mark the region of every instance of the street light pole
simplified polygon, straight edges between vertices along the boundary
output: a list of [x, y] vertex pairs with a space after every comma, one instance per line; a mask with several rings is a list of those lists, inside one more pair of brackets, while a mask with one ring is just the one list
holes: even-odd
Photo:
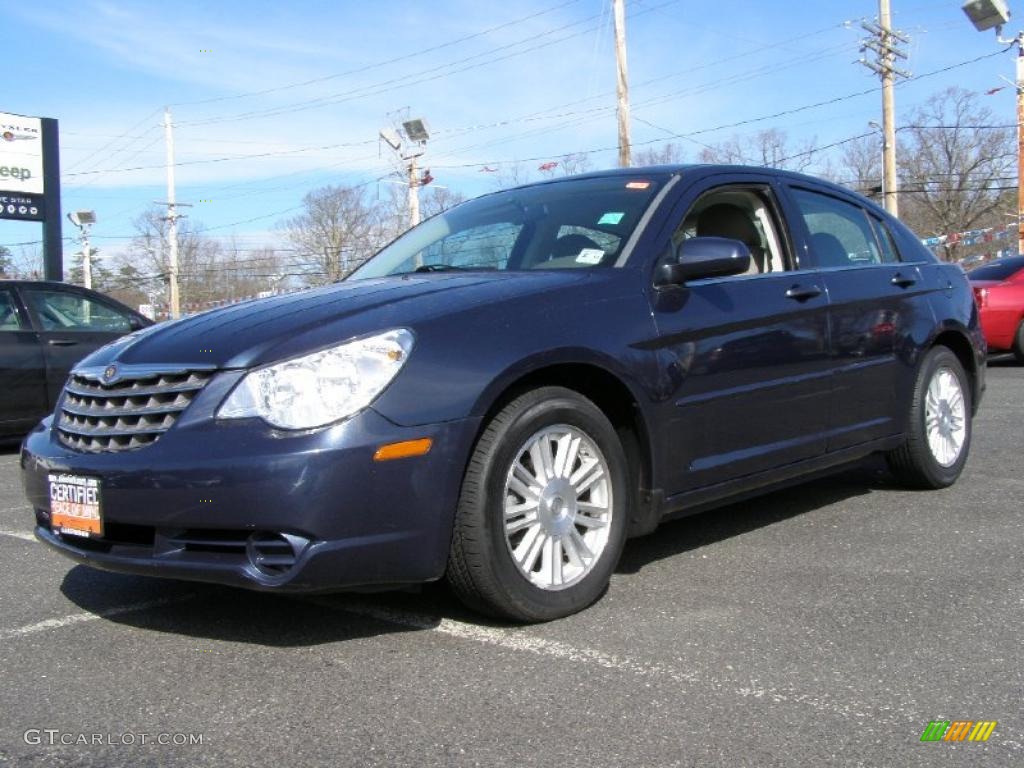
[[1018, 208], [1017, 212], [1018, 246], [1018, 254], [1024, 254], [1024, 32], [1020, 32], [1013, 38], [1002, 38], [1002, 26], [1010, 20], [1010, 13], [1006, 0], [965, 0], [962, 9], [979, 32], [995, 28], [997, 42], [1003, 45], [1017, 45], [1015, 89], [1018, 141]]
[[80, 233], [79, 237], [82, 247], [83, 286], [88, 289], [92, 289], [91, 259], [92, 253], [89, 238], [90, 226], [97, 220], [93, 210], [82, 210], [67, 213], [68, 220], [79, 229]]
[[1018, 210], [1017, 214], [1018, 230], [1018, 254], [1024, 254], [1024, 32], [1020, 32], [1015, 39], [1017, 47], [1015, 89], [1016, 95], [1017, 131], [1018, 151]]
[[91, 258], [91, 250], [87, 225], [82, 230], [83, 276], [83, 284], [86, 289], [92, 289]]

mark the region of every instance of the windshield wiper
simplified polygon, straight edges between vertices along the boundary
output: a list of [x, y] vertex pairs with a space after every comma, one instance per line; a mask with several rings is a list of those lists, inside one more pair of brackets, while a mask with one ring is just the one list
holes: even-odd
[[467, 267], [445, 264], [424, 264], [412, 270], [413, 273], [435, 272], [450, 271], [463, 271], [467, 269]]

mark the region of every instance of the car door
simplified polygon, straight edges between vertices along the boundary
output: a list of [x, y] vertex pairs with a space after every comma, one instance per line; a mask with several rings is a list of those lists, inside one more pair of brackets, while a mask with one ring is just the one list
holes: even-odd
[[[692, 280], [681, 288], [652, 289], [652, 305], [667, 390], [660, 453], [668, 458], [667, 493], [672, 494], [703, 488], [824, 454], [830, 383], [826, 292], [817, 274], [803, 270], [792, 248], [770, 174], [718, 175], [683, 192], [667, 226], [676, 242], [698, 234], [742, 238], [741, 233], [715, 228], [716, 215], [730, 206], [746, 210], [755, 225], [757, 243], [746, 242], [763, 265], [749, 274]], [[700, 229], [706, 214], [716, 210], [711, 226]]]
[[94, 294], [68, 287], [22, 287], [22, 294], [36, 326], [45, 358], [47, 391], [51, 410], [55, 405], [71, 368], [80, 360], [102, 346], [133, 330], [133, 319], [131, 315]]
[[38, 335], [32, 328], [24, 308], [20, 303], [14, 289], [10, 287], [0, 287], [0, 391], [4, 392], [0, 400], [0, 435], [18, 434], [27, 430], [48, 412], [49, 406], [46, 394], [46, 373], [44, 356]]
[[795, 209], [796, 233], [811, 262], [817, 265], [829, 295], [834, 381], [834, 396], [829, 418], [828, 451], [835, 451], [901, 432], [915, 363], [913, 353], [924, 342], [933, 322], [925, 282], [917, 265], [900, 261], [899, 253], [883, 217], [838, 190], [802, 184], [790, 184], [787, 193]]

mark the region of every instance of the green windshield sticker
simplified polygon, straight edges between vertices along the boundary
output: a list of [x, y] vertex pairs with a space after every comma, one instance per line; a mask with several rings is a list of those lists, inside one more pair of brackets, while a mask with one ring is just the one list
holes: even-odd
[[626, 213], [622, 212], [605, 212], [600, 218], [597, 223], [599, 225], [607, 224], [608, 225], [616, 225], [620, 223]]

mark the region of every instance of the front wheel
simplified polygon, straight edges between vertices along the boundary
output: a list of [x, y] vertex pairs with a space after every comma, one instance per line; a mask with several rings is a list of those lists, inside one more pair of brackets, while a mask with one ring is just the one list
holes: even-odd
[[542, 621], [566, 616], [592, 604], [605, 591], [624, 544], [629, 499], [627, 464], [623, 448], [611, 423], [592, 402], [570, 389], [545, 387], [525, 393], [511, 402], [492, 419], [479, 439], [465, 475], [456, 518], [446, 578], [466, 604], [486, 614], [521, 621]]
[[960, 475], [968, 455], [971, 437], [971, 388], [964, 368], [954, 353], [945, 346], [937, 346], [928, 351], [920, 365], [909, 409], [906, 442], [886, 455], [891, 470], [902, 483], [910, 487], [938, 489], [952, 485]]

